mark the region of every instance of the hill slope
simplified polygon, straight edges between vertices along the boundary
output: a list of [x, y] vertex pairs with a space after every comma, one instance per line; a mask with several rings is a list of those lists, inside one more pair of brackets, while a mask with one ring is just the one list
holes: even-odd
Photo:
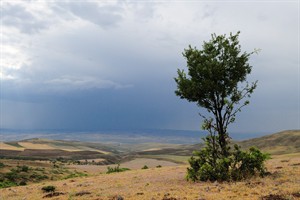
[[262, 150], [275, 155], [279, 154], [283, 154], [300, 152], [300, 130], [287, 130], [289, 131], [284, 131], [277, 133], [261, 137], [243, 141], [238, 143], [244, 148], [248, 148], [252, 146], [255, 146]]
[[[287, 130], [289, 131], [284, 131], [277, 133], [261, 137], [243, 141], [236, 141], [238, 142], [233, 141], [232, 143], [238, 143], [242, 148], [247, 149], [252, 146], [256, 146], [263, 151], [274, 155], [283, 154], [295, 153], [300, 152], [300, 130]], [[165, 148], [161, 148], [156, 150], [142, 151], [138, 152], [139, 155], [157, 155], [162, 154], [173, 155], [190, 156], [194, 150], [198, 150], [204, 146], [204, 144], [195, 144], [193, 145], [182, 145], [172, 148], [173, 147]]]

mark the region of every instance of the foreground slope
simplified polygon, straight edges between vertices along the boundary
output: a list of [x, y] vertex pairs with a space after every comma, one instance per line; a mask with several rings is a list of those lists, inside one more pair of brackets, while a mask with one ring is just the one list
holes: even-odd
[[249, 181], [244, 181], [233, 183], [202, 182], [194, 183], [185, 181], [186, 166], [182, 166], [155, 168], [144, 170], [135, 170], [112, 174], [102, 174], [91, 177], [76, 178], [65, 180], [32, 185], [1, 189], [0, 192], [0, 199], [5, 199], [15, 200], [24, 199], [37, 200], [45, 198], [47, 194], [42, 192], [41, 187], [49, 185], [54, 185], [57, 189], [57, 193], [53, 193], [54, 197], [49, 197], [49, 199], [64, 200], [70, 199], [74, 200], [79, 199], [104, 200], [115, 199], [119, 195], [126, 199], [138, 200], [143, 199], [156, 200], [203, 199], [201, 200], [226, 199], [243, 199], [247, 200], [264, 199], [276, 199], [272, 197], [283, 197], [280, 199], [299, 199], [300, 193], [300, 159], [299, 155], [292, 157], [287, 156], [283, 157], [278, 157], [268, 161], [267, 166], [272, 174], [264, 178], [255, 178]]

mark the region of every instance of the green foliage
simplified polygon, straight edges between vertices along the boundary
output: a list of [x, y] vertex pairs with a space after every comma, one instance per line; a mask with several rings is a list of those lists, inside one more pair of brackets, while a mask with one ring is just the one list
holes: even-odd
[[5, 175], [4, 173], [4, 177], [9, 181], [13, 182], [19, 179], [20, 177], [19, 173], [14, 170], [10, 170], [12, 171], [6, 173]]
[[5, 164], [1, 162], [0, 163], [0, 168], [4, 168], [5, 166]]
[[43, 180], [45, 180], [49, 178], [48, 176], [43, 174], [33, 173], [33, 174], [29, 176], [29, 179], [34, 181], [37, 182]]
[[150, 168], [146, 165], [145, 165], [140, 169], [147, 169]]
[[268, 159], [270, 159], [270, 155], [268, 154], [263, 153], [258, 149], [254, 147], [252, 147], [246, 152], [241, 150], [239, 146], [235, 144], [233, 153], [232, 158], [233, 165], [231, 166], [232, 170], [231, 177], [232, 175], [233, 179], [238, 180], [242, 179], [249, 178], [257, 174], [263, 177], [264, 176], [266, 175], [267, 171], [264, 165], [264, 162]]
[[0, 188], [5, 188], [10, 187], [17, 186], [17, 183], [12, 181], [4, 180], [6, 181], [0, 181]]
[[213, 181], [236, 181], [246, 179], [258, 175], [263, 177], [267, 173], [264, 163], [269, 157], [269, 155], [263, 153], [256, 148], [252, 147], [247, 151], [242, 151], [239, 146], [235, 145], [234, 150], [230, 151], [229, 156], [227, 157], [219, 157], [215, 160], [211, 158], [210, 151], [208, 147], [202, 149], [202, 150], [194, 152], [194, 156], [189, 159], [190, 166], [187, 170], [187, 180], [197, 181], [195, 180], [206, 181], [208, 180]]
[[156, 168], [161, 168], [162, 166], [161, 165], [157, 165]]
[[28, 166], [24, 165], [22, 166], [18, 166], [19, 170], [22, 172], [28, 172], [29, 168]]
[[51, 185], [47, 185], [49, 186], [45, 186], [41, 188], [43, 191], [44, 192], [54, 192], [56, 189], [56, 187]]
[[0, 173], [0, 188], [7, 187], [22, 185], [26, 185], [28, 181], [33, 182], [39, 182], [46, 179], [48, 179], [50, 178], [46, 175], [44, 170], [35, 170], [35, 168], [30, 168], [30, 167], [26, 165], [21, 165], [23, 166], [18, 166], [10, 169], [10, 171], [5, 173]]
[[74, 172], [76, 173], [72, 173], [64, 177], [63, 179], [66, 179], [80, 177], [84, 177], [89, 176], [87, 174], [80, 172]]
[[131, 169], [127, 168], [120, 168], [120, 164], [119, 164], [115, 167], [109, 167], [108, 165], [106, 174], [114, 173], [119, 172], [121, 172], [126, 171]]

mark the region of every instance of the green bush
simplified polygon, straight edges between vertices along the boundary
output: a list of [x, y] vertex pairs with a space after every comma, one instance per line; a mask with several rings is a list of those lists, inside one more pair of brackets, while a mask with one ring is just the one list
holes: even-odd
[[5, 164], [1, 162], [0, 163], [0, 168], [6, 167], [5, 166]]
[[6, 181], [1, 181], [0, 184], [0, 188], [5, 188], [10, 187], [17, 186], [17, 183], [16, 183], [12, 181], [4, 180]]
[[119, 172], [121, 172], [126, 171], [131, 169], [127, 168], [120, 168], [120, 164], [119, 164], [115, 167], [109, 167], [108, 165], [106, 174], [114, 173]]
[[20, 178], [20, 175], [16, 172], [13, 170], [10, 171], [12, 172], [8, 172], [4, 174], [4, 177], [9, 181], [13, 182]]
[[55, 186], [50, 185], [48, 186], [41, 187], [43, 188], [41, 189], [45, 192], [54, 192], [56, 188]]
[[20, 171], [24, 172], [28, 172], [29, 168], [28, 166], [24, 165], [18, 168], [20, 168]]
[[31, 179], [33, 179], [37, 181], [44, 180], [50, 178], [46, 175], [38, 174], [39, 173], [34, 173], [28, 177]]
[[63, 179], [66, 179], [80, 177], [84, 177], [89, 176], [87, 174], [80, 172], [75, 172], [77, 173], [72, 173], [64, 177]]
[[140, 169], [148, 169], [148, 167], [149, 166], [145, 165]]
[[194, 156], [189, 159], [190, 166], [187, 170], [187, 180], [197, 181], [195, 180], [206, 181], [208, 180], [213, 181], [231, 181], [231, 180], [235, 181], [249, 178], [256, 175], [263, 176], [266, 174], [266, 169], [263, 163], [269, 158], [268, 154], [263, 153], [255, 147], [251, 147], [248, 151], [242, 151], [238, 145], [235, 145], [233, 151], [230, 151], [229, 157], [221, 157], [213, 159], [211, 155], [210, 148], [206, 147], [199, 151], [194, 152]]

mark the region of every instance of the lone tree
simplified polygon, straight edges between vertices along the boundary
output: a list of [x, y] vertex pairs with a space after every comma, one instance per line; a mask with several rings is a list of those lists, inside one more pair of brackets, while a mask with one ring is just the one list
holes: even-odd
[[255, 51], [249, 53], [241, 51], [238, 38], [240, 32], [236, 32], [235, 36], [232, 32], [229, 36], [212, 34], [212, 39], [208, 42], [204, 42], [202, 51], [195, 48], [197, 47], [185, 49], [183, 55], [187, 61], [188, 75], [182, 70], [178, 70], [178, 76], [175, 80], [177, 85], [176, 95], [191, 102], [196, 102], [198, 106], [206, 109], [208, 113], [207, 115], [200, 113], [200, 116], [204, 119], [202, 129], [207, 130], [210, 134], [204, 139], [206, 146], [202, 150], [193, 153], [198, 158], [192, 157], [189, 161], [191, 166], [188, 170], [187, 178], [193, 180], [239, 180], [257, 174], [263, 175], [265, 171], [263, 163], [267, 159], [267, 155], [262, 153], [256, 148], [250, 148], [248, 152], [241, 151], [240, 146], [234, 145], [234, 150], [231, 150], [230, 143], [230, 138], [228, 132], [228, 125], [234, 122], [237, 113], [241, 111], [241, 108], [249, 104], [249, 98], [257, 86], [257, 82], [249, 83], [246, 81], [247, 75], [251, 73], [252, 66], [248, 63], [249, 58]]

